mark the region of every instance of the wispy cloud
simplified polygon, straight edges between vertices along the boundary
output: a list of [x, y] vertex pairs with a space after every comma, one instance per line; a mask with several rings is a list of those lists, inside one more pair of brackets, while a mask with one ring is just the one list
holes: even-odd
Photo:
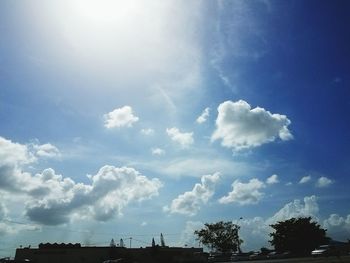
[[160, 148], [152, 148], [151, 151], [152, 155], [156, 155], [160, 156], [165, 154], [165, 150], [164, 150]]
[[[225, 85], [236, 91], [237, 87], [237, 76], [239, 76], [239, 66], [237, 66], [234, 74], [225, 67], [225, 62], [230, 58], [234, 58], [232, 61], [238, 64], [240, 62], [251, 62], [256, 61], [263, 57], [268, 51], [265, 39], [265, 31], [260, 20], [261, 18], [255, 15], [256, 4], [248, 1], [218, 1], [218, 18], [216, 22], [216, 29], [214, 38], [215, 42], [214, 47], [211, 52], [211, 64], [217, 72], [219, 77]], [[266, 13], [269, 13], [270, 5], [266, 5]], [[230, 17], [230, 19], [225, 18]]]
[[309, 174], [308, 176], [305, 176], [300, 179], [299, 184], [304, 184], [309, 182], [309, 180], [310, 182], [312, 178]]
[[154, 135], [155, 131], [151, 128], [146, 128], [148, 129], [142, 129], [140, 130], [141, 134], [148, 136]]

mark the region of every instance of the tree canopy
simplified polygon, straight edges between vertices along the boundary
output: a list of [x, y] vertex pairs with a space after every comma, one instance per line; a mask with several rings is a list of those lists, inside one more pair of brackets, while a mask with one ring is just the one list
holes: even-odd
[[238, 232], [240, 228], [239, 226], [230, 222], [225, 222], [221, 221], [216, 223], [206, 223], [203, 228], [194, 232], [198, 240], [204, 245], [212, 249], [212, 250], [224, 252], [231, 251], [240, 251], [240, 244], [244, 242], [239, 238]]
[[326, 235], [326, 230], [321, 228], [316, 222], [313, 222], [311, 217], [302, 217], [298, 218], [293, 218], [270, 225], [275, 231], [269, 235], [273, 238], [269, 242], [274, 246], [276, 251], [283, 252], [290, 251], [291, 253], [305, 255], [310, 253], [314, 249], [320, 245], [328, 243], [329, 239]]

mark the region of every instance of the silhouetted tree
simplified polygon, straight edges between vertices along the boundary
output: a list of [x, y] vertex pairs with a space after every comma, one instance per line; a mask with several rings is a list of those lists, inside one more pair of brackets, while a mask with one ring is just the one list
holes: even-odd
[[125, 247], [125, 245], [123, 239], [121, 237], [120, 242], [120, 247]]
[[166, 246], [165, 243], [164, 238], [162, 232], [160, 236], [161, 247], [165, 247]]
[[224, 252], [231, 251], [235, 252], [240, 250], [240, 244], [244, 242], [239, 237], [238, 232], [240, 228], [239, 226], [230, 222], [225, 222], [221, 221], [219, 222], [210, 224], [206, 223], [204, 229], [196, 230], [194, 233], [199, 241], [206, 246], [208, 246], [212, 250]]
[[152, 240], [152, 247], [153, 247], [157, 246], [155, 245], [155, 241], [153, 237]]
[[294, 254], [305, 255], [309, 254], [312, 250], [316, 248], [320, 245], [328, 243], [330, 239], [326, 235], [326, 230], [321, 228], [316, 222], [312, 222], [312, 217], [303, 217], [299, 218], [293, 218], [270, 225], [275, 231], [269, 235], [273, 238], [269, 242], [274, 246], [276, 251], [280, 252], [284, 252], [289, 251]]

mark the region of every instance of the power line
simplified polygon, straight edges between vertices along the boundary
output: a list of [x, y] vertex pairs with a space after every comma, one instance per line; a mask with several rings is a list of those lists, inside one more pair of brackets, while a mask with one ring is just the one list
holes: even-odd
[[8, 219], [0, 219], [0, 221], [9, 223], [14, 224], [22, 225], [33, 226], [39, 226], [37, 225], [28, 223], [16, 221]]

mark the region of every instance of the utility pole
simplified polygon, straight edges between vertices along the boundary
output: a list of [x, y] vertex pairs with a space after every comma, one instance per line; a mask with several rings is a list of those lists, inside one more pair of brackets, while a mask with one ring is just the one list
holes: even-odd
[[131, 247], [132, 237], [128, 238], [130, 239], [130, 249]]

